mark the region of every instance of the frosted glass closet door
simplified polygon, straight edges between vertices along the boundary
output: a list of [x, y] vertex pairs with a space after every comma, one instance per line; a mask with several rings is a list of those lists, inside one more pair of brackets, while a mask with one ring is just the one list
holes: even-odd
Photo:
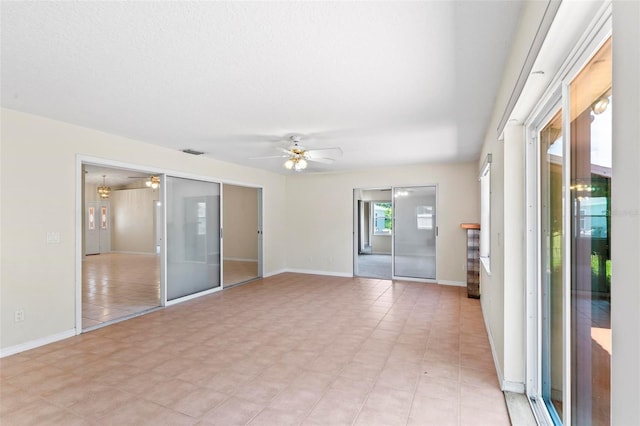
[[394, 189], [394, 276], [401, 277], [427, 279], [436, 279], [436, 186], [425, 186], [423, 187], [399, 187]]
[[219, 287], [221, 282], [220, 277], [220, 184], [174, 177], [166, 177], [167, 201], [167, 300], [169, 301], [193, 294]]

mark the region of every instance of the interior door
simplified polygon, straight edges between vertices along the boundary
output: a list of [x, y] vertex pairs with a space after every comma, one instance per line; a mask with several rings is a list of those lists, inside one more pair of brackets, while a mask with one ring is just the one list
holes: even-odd
[[100, 232], [98, 223], [99, 223], [99, 202], [87, 202], [85, 208], [85, 255], [92, 255], [100, 253]]
[[98, 220], [99, 218], [98, 227], [99, 227], [100, 253], [109, 253], [111, 250], [111, 214], [110, 203], [107, 201], [100, 201], [99, 204], [99, 210], [98, 208], [99, 215]]
[[108, 201], [95, 201], [91, 202], [87, 202], [85, 208], [85, 255], [91, 255], [110, 252], [110, 206]]
[[166, 177], [166, 205], [167, 249], [166, 274], [167, 300], [170, 301], [201, 292], [221, 287], [220, 249], [221, 245], [220, 224], [220, 184], [176, 177]]
[[436, 280], [436, 243], [437, 235], [436, 212], [436, 186], [418, 186], [414, 187], [398, 187], [394, 188], [393, 260], [394, 276], [407, 278], [428, 279]]

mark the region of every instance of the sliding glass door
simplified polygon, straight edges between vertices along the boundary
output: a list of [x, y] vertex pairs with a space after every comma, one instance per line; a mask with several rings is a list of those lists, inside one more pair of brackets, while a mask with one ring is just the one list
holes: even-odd
[[436, 186], [417, 186], [415, 187], [395, 187], [393, 193], [394, 220], [393, 229], [394, 246], [393, 254], [394, 276], [398, 277], [422, 279], [436, 279], [436, 238], [437, 234], [436, 217]]
[[535, 195], [530, 195], [531, 205], [538, 205], [528, 221], [529, 230], [538, 229], [535, 243], [530, 246], [530, 255], [537, 260], [529, 275], [530, 288], [535, 290], [535, 300], [529, 307], [530, 316], [537, 319], [534, 327], [530, 328], [529, 344], [535, 348], [536, 358], [528, 360], [528, 393], [535, 410], [554, 424], [577, 425], [606, 425], [610, 423], [611, 315], [611, 239], [612, 111], [613, 103], [612, 91], [611, 44], [610, 38], [577, 70], [573, 78], [565, 80], [562, 98], [563, 108], [551, 108], [538, 125], [534, 124], [537, 152], [530, 152], [530, 165], [536, 156]]
[[167, 302], [187, 296], [220, 287], [221, 283], [220, 256], [220, 186], [221, 184], [168, 176], [166, 180], [166, 221], [167, 229], [166, 286]]
[[223, 195], [223, 221], [224, 225], [223, 240], [223, 284], [225, 288], [237, 284], [256, 279], [261, 276], [260, 261], [261, 231], [260, 219], [261, 213], [260, 209], [261, 189], [228, 184], [224, 184], [222, 189]]
[[558, 111], [539, 133], [540, 147], [540, 167], [539, 171], [540, 187], [540, 288], [542, 313], [541, 326], [541, 346], [542, 355], [541, 366], [542, 396], [550, 415], [555, 423], [560, 422], [564, 403], [563, 380], [564, 351], [563, 346], [563, 253], [562, 249], [563, 227], [562, 203], [563, 150], [562, 111]]
[[570, 153], [571, 157], [569, 210], [571, 223], [570, 243], [571, 259], [571, 353], [572, 399], [571, 403], [572, 425], [608, 424], [610, 419], [611, 299], [611, 256], [610, 249], [611, 227], [612, 128], [611, 63], [611, 43], [609, 39], [571, 83], [570, 88]]

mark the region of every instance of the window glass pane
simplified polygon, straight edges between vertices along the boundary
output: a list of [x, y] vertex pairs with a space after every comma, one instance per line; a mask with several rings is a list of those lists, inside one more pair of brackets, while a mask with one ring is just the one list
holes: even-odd
[[571, 324], [572, 423], [577, 425], [610, 424], [610, 367], [611, 345], [610, 308], [611, 263], [610, 248], [610, 225], [611, 197], [610, 193], [612, 132], [611, 127], [611, 44], [608, 40], [570, 85], [571, 108], [571, 189], [570, 193], [571, 219]]
[[383, 203], [374, 203], [373, 213], [373, 217], [374, 235], [391, 235], [392, 229], [392, 203], [381, 202]]
[[88, 226], [89, 230], [94, 230], [96, 229], [95, 212], [95, 206], [94, 208], [93, 206], [88, 208]]
[[541, 264], [540, 279], [542, 301], [542, 396], [551, 415], [558, 423], [562, 416], [564, 399], [563, 394], [563, 292], [562, 237], [563, 233], [562, 206], [562, 178], [563, 164], [562, 113], [560, 110], [540, 132], [540, 230]]
[[433, 206], [417, 206], [416, 209], [417, 229], [423, 229], [428, 230], [433, 229]]
[[487, 259], [490, 255], [490, 225], [491, 187], [491, 177], [490, 164], [488, 164], [483, 172], [480, 180], [481, 184], [481, 220], [480, 243], [480, 257]]

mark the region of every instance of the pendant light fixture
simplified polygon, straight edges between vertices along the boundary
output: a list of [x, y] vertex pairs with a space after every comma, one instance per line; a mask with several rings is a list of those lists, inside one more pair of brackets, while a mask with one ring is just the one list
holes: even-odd
[[102, 185], [97, 187], [97, 191], [101, 199], [106, 199], [110, 196], [111, 188], [107, 186], [106, 185], [106, 175], [103, 175], [103, 183]]

